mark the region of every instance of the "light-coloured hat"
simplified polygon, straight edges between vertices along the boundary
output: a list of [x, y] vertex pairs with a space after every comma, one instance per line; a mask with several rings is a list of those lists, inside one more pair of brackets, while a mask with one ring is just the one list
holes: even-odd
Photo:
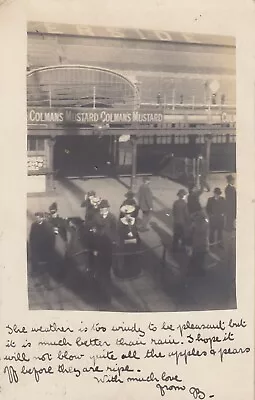
[[134, 212], [135, 211], [135, 207], [132, 205], [123, 205], [120, 209], [121, 213], [128, 214], [130, 214]]

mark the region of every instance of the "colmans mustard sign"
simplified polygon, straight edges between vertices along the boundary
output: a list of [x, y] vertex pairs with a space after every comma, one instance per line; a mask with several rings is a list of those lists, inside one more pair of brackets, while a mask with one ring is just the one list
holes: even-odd
[[27, 113], [27, 121], [28, 125], [38, 125], [43, 124], [60, 125], [71, 124], [92, 125], [96, 123], [115, 124], [150, 123], [158, 123], [163, 122], [163, 113], [130, 111], [116, 111], [88, 109], [84, 110], [64, 109], [54, 109], [52, 108], [48, 109], [28, 108]]

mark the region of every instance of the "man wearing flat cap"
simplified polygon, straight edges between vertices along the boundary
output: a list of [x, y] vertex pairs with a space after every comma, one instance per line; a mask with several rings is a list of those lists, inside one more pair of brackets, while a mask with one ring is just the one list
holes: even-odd
[[173, 251], [176, 252], [179, 250], [179, 246], [185, 246], [185, 242], [186, 230], [188, 226], [189, 222], [189, 216], [186, 199], [187, 194], [186, 190], [182, 189], [180, 189], [177, 194], [178, 199], [173, 203], [172, 213], [173, 217]]
[[225, 189], [226, 207], [226, 230], [230, 232], [234, 230], [237, 211], [237, 200], [236, 195], [235, 180], [233, 176], [231, 175], [226, 176], [227, 181], [227, 185]]
[[214, 196], [209, 198], [207, 202], [206, 209], [209, 218], [210, 230], [210, 235], [209, 239], [211, 245], [217, 243], [221, 246], [223, 245], [223, 232], [225, 220], [226, 210], [226, 203], [225, 199], [221, 196], [222, 192], [220, 188], [214, 188]]

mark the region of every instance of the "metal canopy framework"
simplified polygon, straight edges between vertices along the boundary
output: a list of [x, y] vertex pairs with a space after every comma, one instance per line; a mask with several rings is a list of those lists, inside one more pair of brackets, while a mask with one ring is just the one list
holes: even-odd
[[27, 72], [27, 98], [28, 106], [70, 107], [99, 108], [97, 107], [129, 109], [134, 110], [140, 105], [139, 93], [135, 84], [126, 77], [119, 73], [103, 68], [81, 65], [62, 65], [56, 66], [44, 67]]

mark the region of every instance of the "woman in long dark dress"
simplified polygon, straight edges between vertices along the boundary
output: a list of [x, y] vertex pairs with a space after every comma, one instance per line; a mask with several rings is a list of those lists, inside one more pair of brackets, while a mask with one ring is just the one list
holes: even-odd
[[136, 218], [133, 216], [135, 211], [135, 207], [131, 205], [123, 205], [120, 210], [121, 216], [119, 220], [118, 232], [119, 234], [119, 243], [120, 253], [124, 254], [121, 258], [121, 265], [118, 269], [117, 276], [125, 278], [130, 278], [138, 275], [141, 271], [139, 256], [140, 255], [136, 253], [139, 251], [141, 242], [136, 223]]

